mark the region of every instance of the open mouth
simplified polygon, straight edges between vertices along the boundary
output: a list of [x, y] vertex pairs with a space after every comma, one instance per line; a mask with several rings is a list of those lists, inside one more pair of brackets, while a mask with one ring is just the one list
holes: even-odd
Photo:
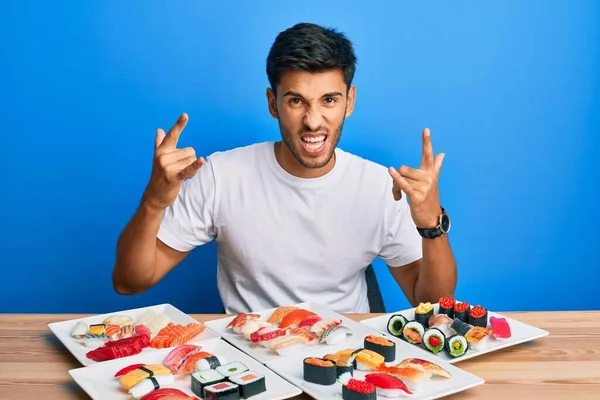
[[306, 136], [301, 138], [302, 145], [307, 152], [312, 153], [317, 153], [322, 150], [325, 146], [327, 135], [320, 135], [316, 136]]

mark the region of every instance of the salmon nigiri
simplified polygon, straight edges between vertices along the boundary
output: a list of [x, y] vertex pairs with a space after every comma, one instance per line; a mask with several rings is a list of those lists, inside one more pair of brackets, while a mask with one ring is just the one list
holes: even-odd
[[294, 329], [297, 328], [300, 323], [307, 318], [311, 316], [315, 316], [317, 314], [308, 310], [302, 309], [298, 309], [291, 312], [284, 317], [279, 325], [279, 329], [286, 329], [290, 328]]

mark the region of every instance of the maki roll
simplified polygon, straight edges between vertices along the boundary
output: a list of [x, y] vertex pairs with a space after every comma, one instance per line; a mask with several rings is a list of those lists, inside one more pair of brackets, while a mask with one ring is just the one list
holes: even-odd
[[203, 371], [209, 369], [215, 369], [227, 363], [226, 362], [225, 358], [220, 356], [215, 356], [213, 355], [197, 361], [195, 365], [195, 371]]
[[423, 341], [425, 348], [434, 354], [441, 352], [444, 348], [445, 343], [446, 339], [444, 333], [440, 329], [436, 328], [428, 328], [423, 337]]
[[454, 307], [456, 303], [455, 299], [451, 297], [441, 297], [439, 300], [439, 314], [444, 314], [448, 316], [449, 318], [454, 319]]
[[231, 382], [226, 381], [205, 387], [205, 398], [208, 400], [239, 400], [240, 398], [239, 386]]
[[354, 368], [353, 364], [354, 358], [347, 357], [334, 354], [328, 354], [323, 357], [323, 360], [331, 361], [335, 364], [336, 368], [336, 378], [338, 379], [344, 374], [349, 374], [351, 378], [353, 375]]
[[464, 355], [467, 351], [468, 347], [468, 343], [466, 339], [463, 335], [457, 334], [450, 337], [446, 340], [445, 348], [445, 352], [447, 353], [449, 357], [454, 358], [460, 357]]
[[404, 328], [402, 333], [404, 338], [408, 343], [413, 344], [419, 344], [423, 342], [423, 336], [425, 332], [424, 326], [420, 323], [416, 321], [409, 321]]
[[454, 306], [454, 318], [460, 320], [464, 322], [468, 322], [469, 320], [470, 304], [466, 302], [461, 302], [463, 303], [456, 303]]
[[323, 359], [315, 357], [309, 357], [304, 359], [303, 364], [303, 377], [305, 381], [321, 385], [326, 385], [326, 386], [335, 384], [337, 377], [337, 371], [336, 366], [333, 361]]
[[364, 348], [375, 352], [383, 356], [385, 362], [391, 362], [395, 360], [396, 356], [396, 344], [393, 342], [383, 337], [374, 335], [370, 335], [364, 338]]
[[201, 398], [204, 398], [204, 391], [205, 387], [216, 384], [222, 382], [226, 380], [225, 376], [213, 369], [208, 369], [210, 370], [196, 372], [191, 375], [191, 389], [193, 393]]
[[425, 327], [428, 326], [428, 321], [431, 315], [433, 315], [433, 305], [429, 302], [425, 303], [420, 303], [418, 307], [415, 310], [415, 320]]
[[474, 326], [478, 326], [483, 328], [487, 328], [488, 322], [488, 314], [487, 310], [479, 305], [477, 305], [470, 310], [469, 317], [469, 324]]
[[451, 325], [451, 329], [455, 331], [457, 333], [464, 336], [471, 330], [474, 328], [473, 326], [456, 318], [455, 318], [452, 324]]
[[230, 362], [230, 363], [217, 367], [216, 370], [217, 371], [224, 376], [228, 378], [229, 377], [236, 374], [247, 371], [248, 369], [245, 365], [239, 362]]
[[406, 324], [409, 322], [407, 318], [400, 314], [395, 314], [390, 317], [387, 324], [387, 331], [393, 336], [401, 338], [402, 336], [402, 332]]
[[266, 391], [266, 386], [265, 379], [264, 375], [258, 372], [254, 371], [248, 371], [229, 377], [229, 380], [239, 387], [240, 396], [243, 398], [249, 398], [258, 394], [262, 393]]
[[350, 378], [347, 383], [343, 384], [342, 389], [342, 399], [347, 400], [377, 400], [376, 388], [373, 384], [368, 382]]

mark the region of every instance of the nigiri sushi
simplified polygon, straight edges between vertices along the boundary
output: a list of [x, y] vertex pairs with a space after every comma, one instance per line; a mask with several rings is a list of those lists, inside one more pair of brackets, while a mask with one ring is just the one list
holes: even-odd
[[226, 329], [233, 329], [235, 333], [239, 333], [242, 326], [249, 320], [255, 320], [260, 318], [260, 314], [255, 314], [239, 313], [226, 327]]
[[429, 328], [436, 328], [440, 330], [444, 335], [448, 335], [450, 332], [450, 327], [453, 321], [448, 315], [444, 314], [434, 314], [429, 318], [428, 323]]
[[283, 356], [288, 356], [296, 354], [302, 351], [308, 343], [308, 340], [304, 336], [292, 335], [285, 336], [279, 337], [273, 340], [269, 344], [269, 348], [277, 352], [278, 355]]
[[331, 328], [325, 331], [321, 336], [319, 342], [321, 343], [325, 343], [328, 345], [336, 345], [341, 343], [349, 337], [353, 335], [353, 331], [343, 325], [339, 325]]
[[174, 376], [170, 374], [169, 375], [153, 376], [145, 379], [140, 382], [129, 390], [129, 394], [131, 394], [134, 398], [139, 399], [151, 392], [159, 388], [170, 385], [174, 384]]
[[374, 372], [380, 372], [392, 375], [400, 379], [406, 385], [409, 390], [418, 390], [427, 381], [432, 377], [432, 373], [419, 370], [414, 368], [406, 367], [389, 367], [382, 363]]
[[315, 316], [317, 314], [309, 310], [302, 309], [298, 309], [291, 312], [284, 317], [281, 321], [278, 327], [281, 329], [296, 328], [302, 321], [311, 316]]
[[511, 330], [509, 325], [505, 318], [500, 318], [492, 316], [489, 319], [491, 327], [493, 337], [498, 340], [503, 340], [507, 339], [511, 337]]
[[464, 335], [468, 343], [470, 349], [475, 350], [485, 350], [488, 344], [488, 340], [491, 334], [491, 330], [477, 326]]
[[447, 370], [432, 362], [423, 359], [417, 358], [407, 358], [403, 360], [403, 361], [396, 365], [396, 367], [401, 368], [413, 368], [423, 372], [425, 372], [445, 378], [451, 378], [451, 374]]
[[275, 309], [271, 315], [267, 320], [270, 324], [276, 324], [281, 322], [283, 318], [293, 311], [297, 310], [300, 308], [296, 306], [283, 306], [276, 309]]
[[339, 325], [342, 325], [343, 320], [339, 319], [329, 318], [331, 319], [324, 319], [318, 322], [317, 322], [311, 326], [310, 331], [319, 337], [327, 330]]
[[365, 381], [373, 384], [376, 388], [376, 392], [378, 396], [389, 397], [399, 397], [405, 393], [412, 394], [412, 393], [402, 381], [398, 378], [392, 375], [384, 373], [370, 373], [365, 375]]
[[270, 341], [276, 338], [287, 335], [287, 331], [272, 326], [268, 326], [260, 329], [250, 335], [250, 339], [252, 343], [256, 343], [264, 347], [268, 347]]

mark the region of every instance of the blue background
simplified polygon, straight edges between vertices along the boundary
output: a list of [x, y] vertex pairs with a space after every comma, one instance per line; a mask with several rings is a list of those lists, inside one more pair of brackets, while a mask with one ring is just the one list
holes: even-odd
[[[0, 218], [2, 226], [0, 312], [69, 312], [98, 313], [168, 302], [189, 313], [221, 312], [216, 285], [214, 243], [200, 248], [155, 287], [140, 296], [119, 296], [112, 291], [111, 278], [117, 237], [137, 206], [149, 175], [156, 127], [168, 128], [183, 111], [191, 116], [179, 145], [192, 146], [202, 155], [256, 142], [279, 139], [277, 124], [267, 113], [265, 59], [276, 33], [302, 20], [341, 28], [354, 42], [358, 57], [356, 110], [345, 126], [341, 147], [385, 165], [419, 165], [422, 128], [431, 127], [435, 152], [447, 152], [441, 176], [441, 200], [453, 218], [451, 241], [460, 268], [457, 297], [498, 310], [600, 309], [598, 294], [600, 222], [596, 197], [600, 188], [598, 158], [600, 123], [600, 4], [592, 1], [547, 1], [444, 2], [413, 5], [396, 2], [290, 2], [108, 1], [96, 2], [3, 2], [0, 8], [0, 126], [2, 130]], [[380, 261], [375, 264], [389, 311], [409, 306]]]

